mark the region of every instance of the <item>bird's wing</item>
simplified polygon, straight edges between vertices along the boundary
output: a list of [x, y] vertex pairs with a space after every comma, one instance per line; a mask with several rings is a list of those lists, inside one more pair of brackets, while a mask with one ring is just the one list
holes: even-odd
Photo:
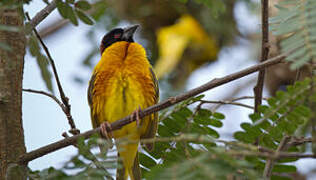
[[97, 121], [97, 117], [93, 111], [94, 111], [93, 104], [94, 87], [96, 76], [96, 74], [98, 73], [94, 72], [89, 82], [88, 92], [87, 93], [88, 101], [91, 111], [90, 109], [90, 114], [93, 127], [94, 128], [98, 127], [100, 125], [98, 119]]
[[[156, 134], [158, 126], [158, 113], [155, 113], [149, 116], [149, 124], [148, 126], [145, 134], [140, 137], [143, 138], [154, 138]], [[152, 68], [150, 68], [151, 77], [154, 84], [155, 92], [153, 96], [155, 105], [157, 102], [158, 104], [159, 98], [159, 88], [157, 79], [154, 73]], [[145, 145], [147, 149], [151, 151], [153, 148], [153, 143], [146, 143]]]

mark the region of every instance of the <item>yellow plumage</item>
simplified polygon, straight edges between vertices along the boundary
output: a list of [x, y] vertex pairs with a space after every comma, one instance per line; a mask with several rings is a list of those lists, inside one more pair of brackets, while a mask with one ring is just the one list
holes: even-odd
[[[158, 85], [150, 64], [147, 59], [145, 49], [140, 45], [133, 42], [119, 41], [121, 42], [116, 42], [104, 50], [101, 59], [94, 69], [90, 83], [88, 93], [88, 97], [91, 110], [91, 116], [93, 127], [97, 127], [102, 123], [106, 121], [111, 123], [127, 116], [140, 107], [143, 109], [157, 103], [159, 95]], [[138, 141], [142, 138], [153, 138], [157, 130], [157, 114], [156, 114], [143, 118], [138, 128], [135, 121], [118, 130], [114, 131], [113, 135], [115, 139], [126, 138], [133, 141]], [[125, 170], [123, 179], [127, 179], [128, 174], [132, 180], [140, 178], [138, 161], [137, 151], [138, 147], [138, 144], [132, 144], [124, 145], [116, 144], [119, 154], [123, 161], [123, 165]], [[152, 143], [147, 146], [152, 149]]]
[[[186, 61], [191, 61], [187, 68], [190, 73], [202, 64], [216, 58], [218, 52], [218, 48], [215, 39], [207, 34], [203, 28], [195, 18], [186, 14], [181, 16], [177, 22], [173, 25], [161, 28], [157, 33], [157, 44], [159, 48], [159, 57], [156, 63], [155, 67], [155, 71], [158, 78], [162, 77], [167, 74], [173, 71], [179, 63], [185, 63], [181, 61], [187, 57], [183, 57], [184, 53], [187, 48], [190, 48], [194, 50], [195, 54], [191, 55]], [[185, 73], [182, 69], [182, 76], [184, 72]]]

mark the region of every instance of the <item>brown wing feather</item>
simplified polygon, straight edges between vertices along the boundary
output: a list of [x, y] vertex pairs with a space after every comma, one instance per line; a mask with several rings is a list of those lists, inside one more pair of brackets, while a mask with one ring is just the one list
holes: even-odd
[[89, 82], [88, 92], [87, 93], [88, 101], [90, 108], [90, 114], [93, 127], [94, 128], [98, 127], [99, 125], [97, 118], [97, 117], [98, 116], [94, 115], [92, 105], [93, 107], [93, 103], [94, 87], [96, 77], [96, 73], [94, 73], [91, 78]]
[[[150, 121], [146, 132], [145, 134], [140, 137], [143, 138], [154, 138], [157, 132], [158, 124], [158, 113], [153, 113], [155, 114], [151, 115], [149, 121]], [[152, 68], [148, 69], [150, 70], [153, 83], [154, 83], [155, 92], [154, 97], [155, 104], [158, 103], [159, 99], [159, 88], [157, 79], [154, 73]], [[148, 150], [151, 151], [153, 148], [154, 143], [146, 143], [145, 145]]]

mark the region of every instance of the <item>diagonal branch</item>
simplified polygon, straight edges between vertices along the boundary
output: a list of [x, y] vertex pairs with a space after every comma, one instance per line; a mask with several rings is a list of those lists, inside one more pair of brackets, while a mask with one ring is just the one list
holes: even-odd
[[[71, 107], [69, 103], [69, 99], [70, 98], [66, 97], [61, 84], [59, 78], [55, 64], [49, 51], [47, 47], [39, 35], [35, 27], [33, 30], [36, 36], [40, 42], [51, 64], [56, 82], [57, 84], [60, 95], [60, 97], [65, 107], [65, 113], [67, 117], [69, 125], [71, 126], [71, 129], [68, 131], [74, 135], [80, 133], [80, 131], [76, 128], [75, 124], [71, 115]], [[28, 13], [26, 13], [28, 20], [30, 20]]]
[[52, 1], [52, 2], [39, 12], [30, 20], [29, 25], [30, 30], [34, 29], [37, 25], [41, 22], [56, 8], [56, 4], [55, 0]]
[[[268, 21], [269, 13], [269, 0], [261, 0], [262, 12], [262, 43], [261, 54], [261, 58], [260, 62], [263, 62], [268, 59], [269, 51], [269, 25]], [[262, 101], [262, 94], [264, 81], [265, 73], [265, 69], [263, 69], [259, 71], [259, 73], [257, 83], [255, 87], [254, 86], [255, 102], [255, 112], [258, 112], [258, 106], [261, 105]]]
[[[168, 99], [155, 105], [149, 107], [145, 109], [140, 113], [139, 118], [141, 118], [169, 107], [177, 103], [204, 92], [227, 83], [246, 76], [257, 71], [282, 62], [282, 60], [290, 53], [289, 52], [277, 56], [266, 61], [237, 72], [218, 79], [216, 78], [212, 80], [207, 83], [202, 85], [187, 92], [174, 97]], [[23, 164], [40, 157], [47, 154], [76, 143], [78, 138], [83, 138], [87, 139], [92, 135], [101, 131], [99, 127], [92, 130], [87, 131], [81, 134], [73, 136], [45, 146], [25, 154], [20, 158], [19, 163]], [[116, 121], [111, 124], [111, 128], [107, 128], [107, 131], [110, 132], [119, 129], [125, 125], [130, 123], [134, 121], [136, 117], [132, 118], [131, 119], [131, 115]]]
[[[265, 179], [269, 179], [271, 176], [275, 160], [276, 159], [271, 158], [269, 159], [267, 159], [266, 164], [264, 170], [263, 176]], [[275, 157], [276, 156], [278, 157], [281, 151], [282, 152], [286, 147], [288, 142], [290, 141], [291, 137], [286, 135], [286, 136], [283, 137], [275, 153]]]

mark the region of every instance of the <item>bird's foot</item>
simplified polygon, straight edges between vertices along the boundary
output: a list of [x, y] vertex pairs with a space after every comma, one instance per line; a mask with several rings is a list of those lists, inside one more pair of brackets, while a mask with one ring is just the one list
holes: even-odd
[[109, 133], [107, 129], [107, 128], [111, 130], [112, 129], [111, 126], [111, 124], [107, 122], [103, 122], [105, 123], [101, 123], [100, 128], [101, 136], [102, 136], [107, 139], [110, 150], [111, 148], [112, 150], [113, 144], [112, 140], [113, 136], [111, 131]]
[[102, 122], [100, 126], [101, 134], [102, 136], [109, 140], [113, 138], [111, 137], [113, 137], [111, 132], [108, 132], [107, 128], [109, 129], [113, 129], [111, 127], [111, 124], [108, 122], [103, 122], [103, 124]]
[[139, 115], [142, 111], [140, 105], [139, 108], [134, 111], [133, 112], [131, 115], [131, 119], [129, 120], [133, 121], [134, 117], [136, 117], [136, 121], [135, 119], [137, 127], [140, 127], [140, 116]]

